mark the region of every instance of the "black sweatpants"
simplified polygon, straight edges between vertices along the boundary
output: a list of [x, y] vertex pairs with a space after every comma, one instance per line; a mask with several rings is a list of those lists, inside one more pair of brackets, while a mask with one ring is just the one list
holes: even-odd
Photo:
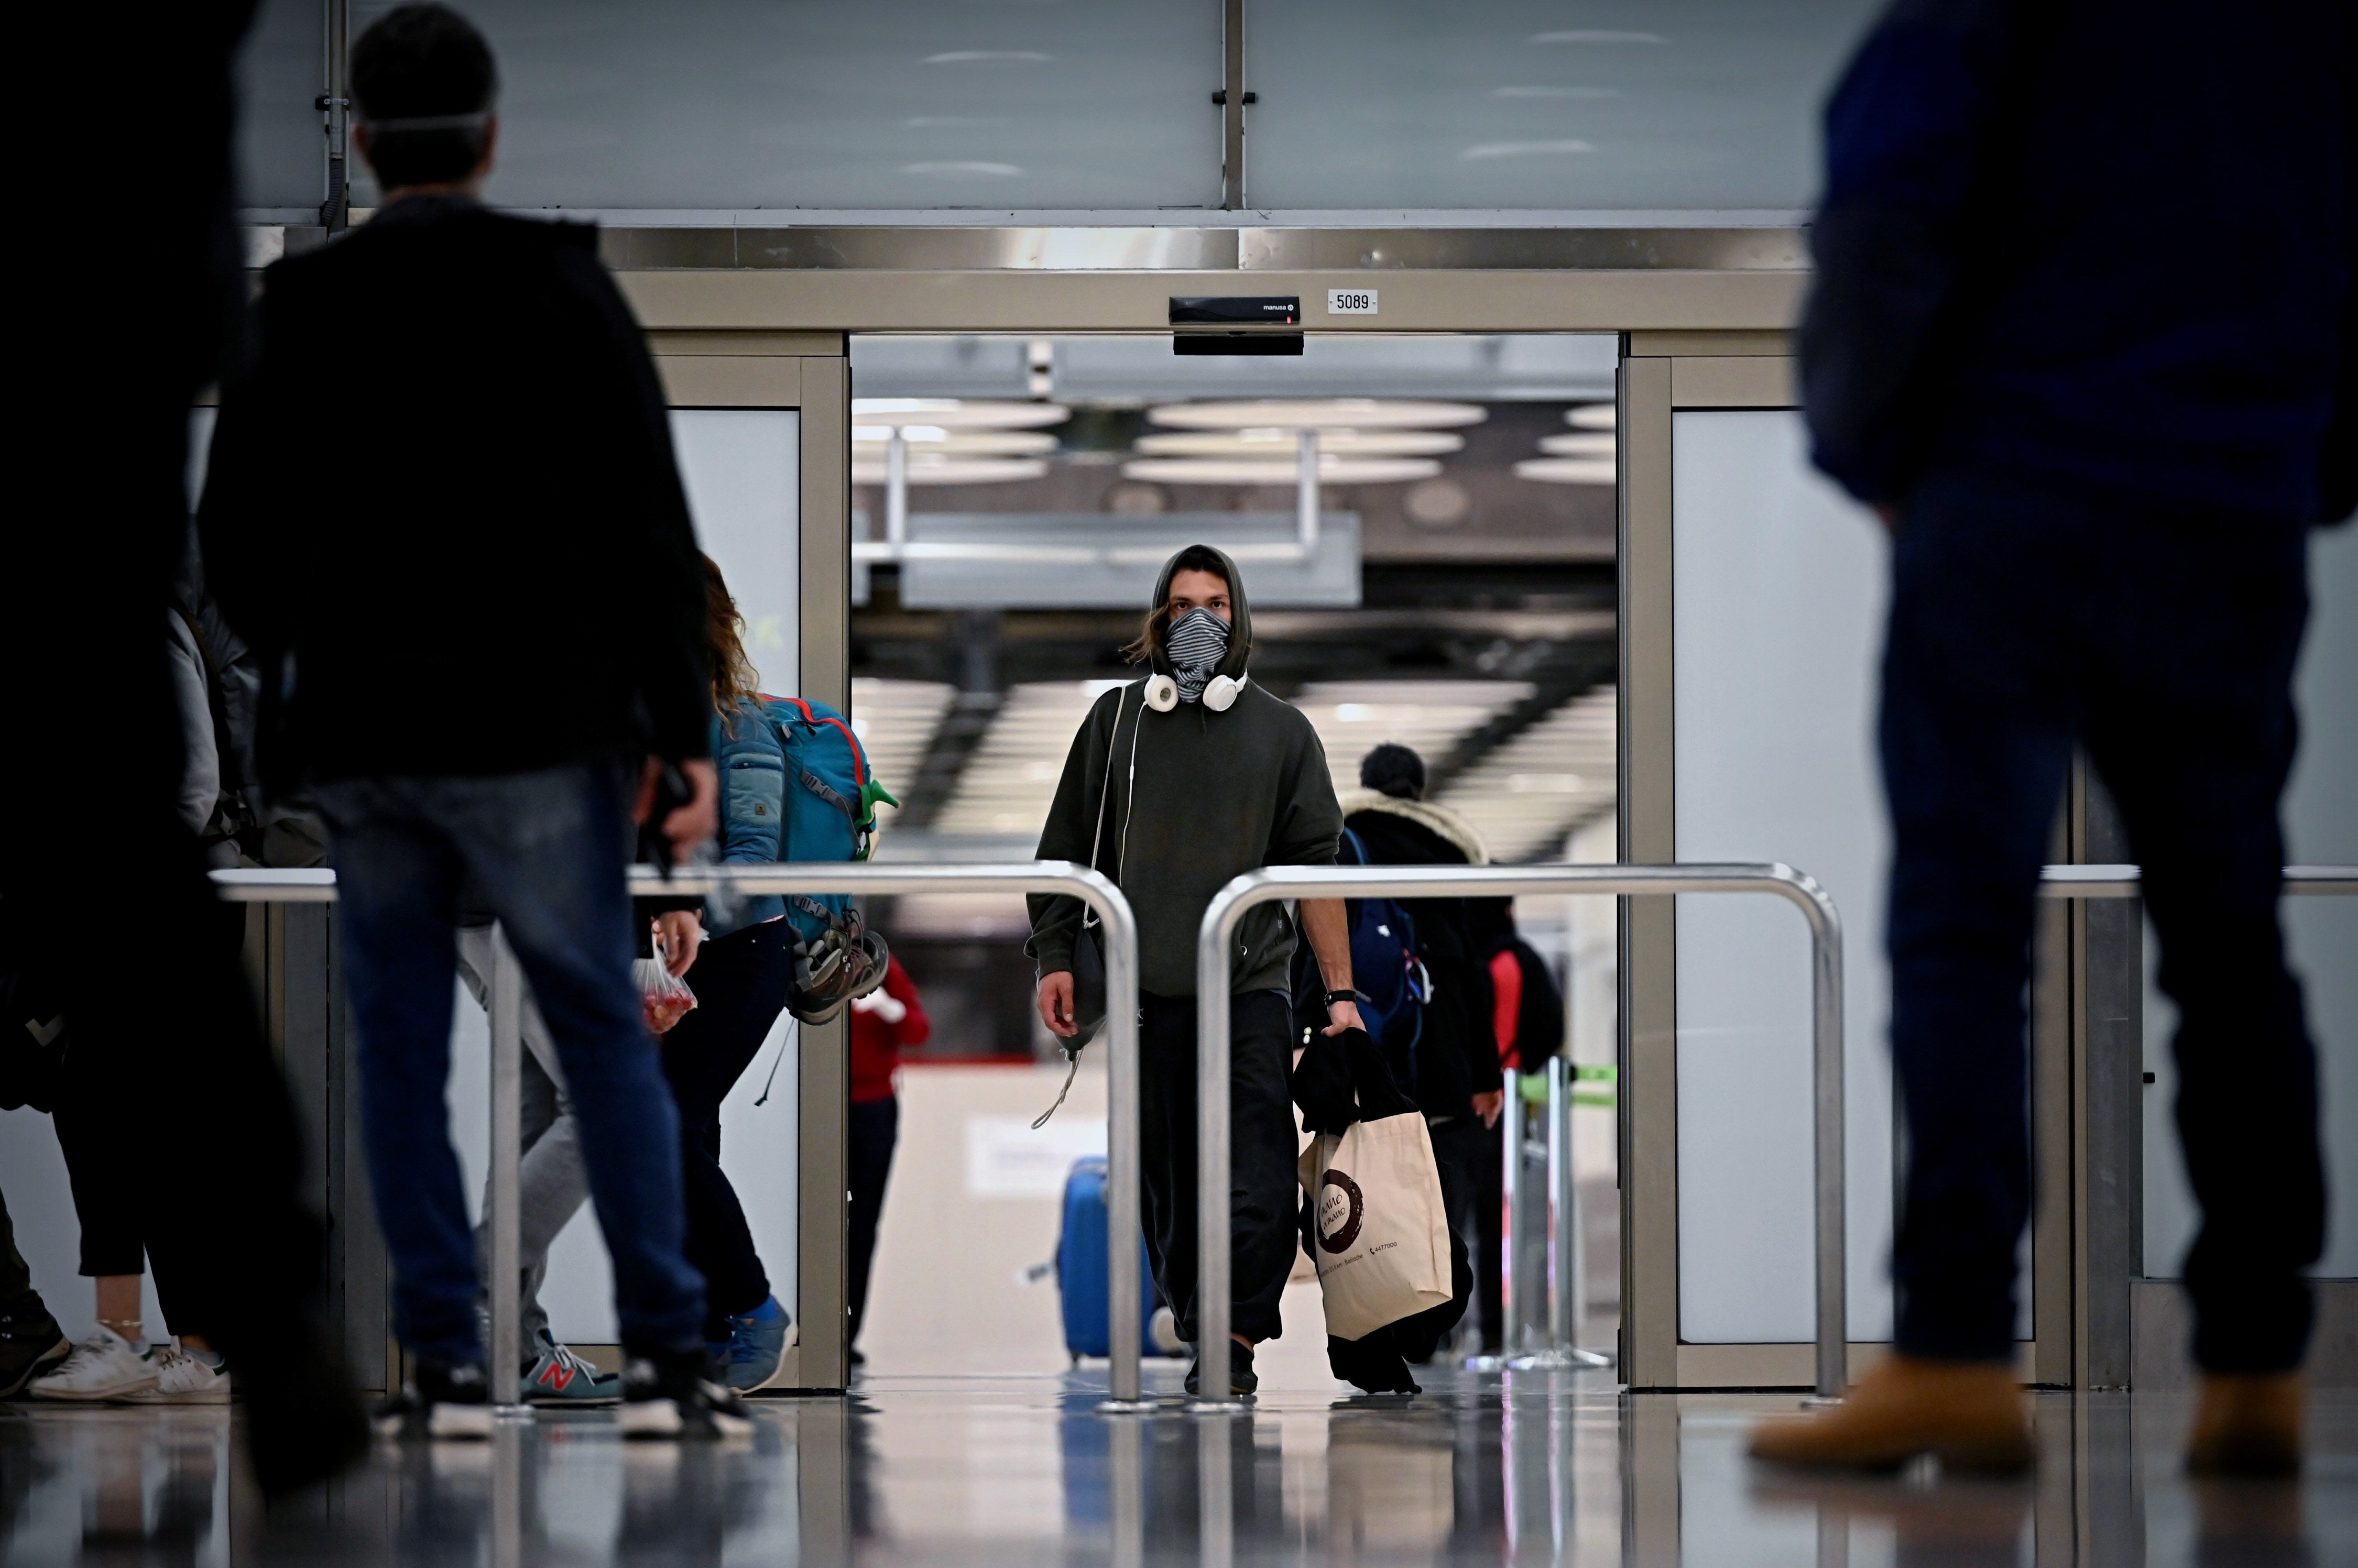
[[[1281, 1335], [1280, 1301], [1298, 1242], [1299, 1184], [1295, 1170], [1299, 1136], [1288, 1092], [1292, 1054], [1290, 1001], [1282, 990], [1260, 990], [1231, 998], [1231, 1328], [1255, 1343]], [[1181, 1338], [1196, 1340], [1197, 1231], [1196, 1000], [1142, 995], [1141, 1036], [1143, 1217], [1152, 1274], [1164, 1301], [1173, 1305]]]
[[784, 920], [759, 925], [704, 942], [685, 979], [698, 1002], [662, 1040], [662, 1065], [678, 1108], [687, 1215], [686, 1253], [707, 1281], [706, 1338], [713, 1343], [730, 1338], [729, 1317], [752, 1311], [772, 1292], [739, 1197], [720, 1166], [720, 1105], [759, 1051], [787, 1001], [793, 973], [793, 927]]
[[1909, 502], [1897, 535], [1880, 721], [1881, 759], [1895, 834], [1887, 925], [1893, 984], [1891, 1034], [1910, 1150], [1895, 1260], [1898, 1346], [1920, 1357], [2000, 1361], [2012, 1354], [2016, 1248], [2029, 1210], [2024, 1004], [2038, 878], [2074, 744], [2082, 745], [2120, 807], [2160, 944], [2159, 985], [2180, 1007], [2178, 1129], [2203, 1223], [2183, 1269], [2195, 1310], [2194, 1360], [2211, 1372], [2268, 1373], [2299, 1364], [2311, 1325], [2306, 1267], [2320, 1256], [2324, 1233], [2315, 1064], [2298, 983], [2286, 968], [2277, 913], [2284, 849], [2277, 814], [2296, 744], [2290, 683], [2306, 613], [2306, 528], [2296, 521], [2090, 500], [1985, 473], [1950, 472], [1928, 478]]
[[851, 1103], [849, 1108], [849, 1220], [848, 1344], [856, 1346], [863, 1320], [882, 1206], [897, 1142], [899, 1107], [896, 1095], [882, 1099]]
[[[1477, 1306], [1482, 1303], [1485, 1277], [1496, 1295], [1498, 1256], [1495, 1237], [1499, 1227], [1498, 1203], [1493, 1198], [1488, 1215], [1493, 1244], [1487, 1255], [1487, 1275], [1480, 1249], [1484, 1171], [1487, 1169], [1489, 1188], [1495, 1193], [1502, 1190], [1501, 1147], [1497, 1130], [1486, 1128], [1477, 1113], [1451, 1118], [1429, 1128], [1447, 1225], [1466, 1249], [1474, 1276], [1473, 1291]], [[1486, 1346], [1491, 1333], [1488, 1322], [1484, 1323]]]

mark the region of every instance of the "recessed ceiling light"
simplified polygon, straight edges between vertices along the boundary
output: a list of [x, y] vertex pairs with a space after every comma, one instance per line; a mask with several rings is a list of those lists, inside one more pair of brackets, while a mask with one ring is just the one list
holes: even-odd
[[1458, 154], [1460, 160], [1476, 161], [1532, 157], [1583, 155], [1595, 151], [1595, 146], [1584, 140], [1567, 138], [1562, 139], [1487, 143], [1466, 147]]
[[[1297, 449], [1298, 431], [1267, 428], [1234, 431], [1144, 435], [1135, 443], [1140, 453], [1156, 456], [1290, 458]], [[1462, 436], [1433, 431], [1369, 431], [1330, 429], [1319, 431], [1318, 445], [1321, 455], [1357, 456], [1432, 456], [1458, 451], [1465, 446]]]
[[[1292, 484], [1300, 477], [1299, 464], [1293, 459], [1147, 458], [1125, 463], [1121, 471], [1126, 479], [1168, 483], [1224, 484]], [[1322, 457], [1317, 470], [1320, 481], [1330, 484], [1401, 482], [1430, 478], [1439, 471], [1439, 464], [1429, 459]]]
[[1616, 464], [1612, 459], [1551, 457], [1518, 461], [1512, 466], [1516, 477], [1531, 481], [1570, 484], [1611, 485], [1617, 481]]
[[1661, 35], [1648, 32], [1599, 29], [1573, 29], [1546, 32], [1533, 36], [1529, 41], [1535, 45], [1660, 46], [1667, 44], [1669, 40]]
[[1060, 425], [1071, 416], [1068, 407], [1052, 403], [918, 398], [855, 398], [851, 406], [854, 427], [925, 427], [946, 430], [1021, 429]]
[[[1017, 458], [933, 456], [913, 452], [906, 467], [906, 481], [912, 485], [934, 485], [1012, 482], [1044, 477], [1048, 465], [1042, 460]], [[887, 463], [882, 456], [862, 452], [855, 455], [852, 466], [853, 483], [876, 485], [888, 483]]]
[[[1012, 456], [1043, 454], [1055, 449], [1056, 438], [1041, 431], [1024, 430], [952, 431], [938, 426], [914, 426], [901, 427], [913, 456], [935, 453], [965, 456]], [[889, 440], [892, 426], [862, 424], [852, 427], [855, 452], [864, 447], [882, 448]]]
[[1189, 403], [1162, 406], [1148, 411], [1149, 423], [1194, 429], [1403, 429], [1465, 427], [1483, 422], [1487, 413], [1480, 405], [1422, 401], [1338, 398]]
[[1551, 456], [1603, 458], [1609, 460], [1617, 453], [1617, 438], [1616, 433], [1582, 431], [1545, 436], [1539, 442], [1541, 451]]
[[1614, 430], [1617, 424], [1617, 406], [1611, 403], [1598, 403], [1579, 406], [1567, 409], [1564, 415], [1565, 423], [1576, 428], [1589, 430]]
[[1558, 85], [1508, 85], [1494, 88], [1489, 95], [1496, 99], [1594, 100], [1619, 98], [1624, 95], [1620, 89], [1608, 87]]

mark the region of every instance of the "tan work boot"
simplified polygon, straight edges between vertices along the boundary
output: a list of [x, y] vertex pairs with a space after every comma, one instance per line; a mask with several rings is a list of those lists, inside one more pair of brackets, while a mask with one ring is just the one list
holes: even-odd
[[1748, 1451], [1757, 1458], [1791, 1465], [1888, 1471], [1927, 1453], [1937, 1456], [1945, 1467], [1985, 1472], [2014, 1472], [2029, 1465], [2033, 1457], [2025, 1402], [2009, 1364], [1933, 1361], [1895, 1354], [1861, 1379], [1839, 1406], [1764, 1422], [1753, 1434]]
[[2305, 1390], [2299, 1372], [2258, 1375], [2201, 1374], [2197, 1411], [2189, 1440], [2186, 1468], [2196, 1476], [2287, 1476], [2298, 1474], [2301, 1466]]

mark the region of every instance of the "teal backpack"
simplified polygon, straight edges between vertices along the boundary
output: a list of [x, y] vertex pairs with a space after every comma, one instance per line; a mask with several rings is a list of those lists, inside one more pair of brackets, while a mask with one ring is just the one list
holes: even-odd
[[[871, 774], [863, 747], [842, 715], [822, 703], [763, 695], [762, 707], [776, 726], [784, 746], [785, 767], [782, 859], [792, 862], [866, 860], [872, 846], [875, 806], [900, 804]], [[786, 899], [787, 917], [796, 935], [797, 965], [794, 1011], [806, 1022], [826, 1022], [847, 1002], [882, 984], [886, 958], [882, 939], [865, 929], [861, 915], [847, 894], [792, 894]]]

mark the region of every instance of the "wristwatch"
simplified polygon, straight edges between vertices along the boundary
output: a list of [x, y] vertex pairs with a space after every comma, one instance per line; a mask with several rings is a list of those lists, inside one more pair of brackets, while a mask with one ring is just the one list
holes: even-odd
[[1363, 993], [1352, 989], [1328, 990], [1325, 996], [1325, 1004], [1330, 1008], [1339, 1002], [1348, 1001], [1357, 1004], [1367, 1000]]

